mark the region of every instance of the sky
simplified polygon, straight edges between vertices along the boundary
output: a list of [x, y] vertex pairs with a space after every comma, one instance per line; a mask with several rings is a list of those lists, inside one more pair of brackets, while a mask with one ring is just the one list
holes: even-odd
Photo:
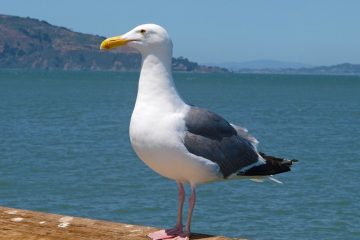
[[347, 62], [360, 64], [360, 0], [221, 0], [183, 0], [179, 1], [163, 0], [96, 0], [0, 0], [0, 14], [12, 15], [35, 18], [46, 21], [54, 25], [63, 26], [78, 32], [90, 33], [108, 37], [124, 33], [136, 26], [145, 23], [156, 23], [166, 28], [172, 38], [174, 45], [174, 57], [183, 56], [200, 63], [215, 63], [251, 61], [261, 59], [268, 59], [317, 65], [329, 65]]

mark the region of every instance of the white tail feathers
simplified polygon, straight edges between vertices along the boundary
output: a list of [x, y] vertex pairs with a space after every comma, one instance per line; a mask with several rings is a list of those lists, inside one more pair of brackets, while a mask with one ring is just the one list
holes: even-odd
[[279, 180], [271, 176], [268, 176], [268, 178], [269, 180], [279, 184], [283, 184], [284, 183]]
[[[267, 178], [260, 177], [256, 178], [252, 177], [254, 178], [249, 178], [249, 180], [259, 183], [261, 183], [265, 181], [266, 179]], [[278, 184], [283, 184], [283, 182], [281, 182], [281, 181], [277, 179], [272, 176], [267, 176], [268, 181], [269, 180]]]
[[250, 178], [249, 180], [259, 183], [265, 182], [264, 181], [264, 179], [262, 178]]

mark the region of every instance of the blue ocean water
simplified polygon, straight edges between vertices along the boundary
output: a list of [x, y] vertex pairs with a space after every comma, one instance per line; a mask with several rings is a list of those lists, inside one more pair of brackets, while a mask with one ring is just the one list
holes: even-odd
[[[207, 108], [222, 115], [232, 122], [245, 127], [260, 141], [260, 149], [267, 153], [301, 160], [290, 172], [276, 176], [285, 184], [257, 183], [249, 181], [227, 181], [199, 186], [197, 203], [193, 219], [192, 229], [196, 232], [254, 239], [360, 239], [360, 188], [360, 77], [350, 76], [250, 75], [228, 74], [175, 74], [176, 83], [183, 98], [192, 104]], [[177, 190], [175, 183], [159, 176], [146, 167], [135, 155], [129, 143], [128, 130], [129, 121], [136, 96], [138, 73], [70, 72], [48, 72], [0, 70], [0, 205], [4, 206], [161, 227], [170, 227], [176, 222]]]

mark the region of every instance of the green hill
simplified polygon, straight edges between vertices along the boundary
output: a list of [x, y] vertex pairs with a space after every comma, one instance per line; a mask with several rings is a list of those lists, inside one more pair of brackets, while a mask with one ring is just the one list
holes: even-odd
[[[139, 54], [131, 51], [126, 53], [118, 52], [100, 52], [99, 45], [105, 37], [100, 36], [75, 32], [69, 29], [52, 25], [46, 22], [35, 19], [4, 15], [0, 15], [0, 68], [46, 69], [47, 70], [55, 69], [66, 70], [95, 70], [128, 71], [135, 71], [140, 69], [141, 59]], [[228, 72], [225, 68], [203, 66], [182, 57], [177, 58], [173, 58], [173, 70], [178, 71], [201, 72]]]

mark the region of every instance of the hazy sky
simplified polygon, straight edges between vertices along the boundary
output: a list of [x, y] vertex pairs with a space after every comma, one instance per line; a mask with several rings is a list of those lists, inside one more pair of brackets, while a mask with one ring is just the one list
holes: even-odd
[[156, 23], [165, 27], [172, 37], [174, 44], [174, 55], [187, 57], [192, 60], [204, 63], [239, 62], [260, 59], [271, 59], [319, 65], [327, 65], [345, 62], [360, 63], [360, 0], [236, 0], [183, 0], [179, 1], [165, 0], [65, 0], [0, 0], [0, 13], [41, 19], [55, 25], [64, 26], [76, 31], [107, 36], [119, 35], [142, 23]]

